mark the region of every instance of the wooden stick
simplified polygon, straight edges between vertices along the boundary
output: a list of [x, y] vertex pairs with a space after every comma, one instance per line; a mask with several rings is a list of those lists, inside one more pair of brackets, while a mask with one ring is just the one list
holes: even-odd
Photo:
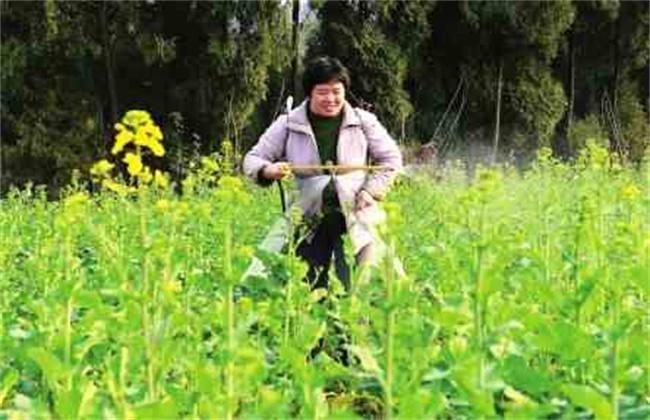
[[291, 165], [290, 167], [292, 171], [302, 171], [325, 170], [329, 170], [333, 172], [345, 172], [358, 170], [373, 171], [377, 170], [388, 169], [387, 167], [376, 165], [334, 165], [327, 164], [323, 165]]

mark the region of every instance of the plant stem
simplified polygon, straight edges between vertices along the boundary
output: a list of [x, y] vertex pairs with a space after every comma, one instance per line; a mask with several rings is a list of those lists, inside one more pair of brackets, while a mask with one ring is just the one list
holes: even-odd
[[484, 246], [481, 242], [483, 238], [484, 217], [485, 209], [485, 203], [481, 204], [479, 219], [479, 243], [476, 247], [476, 254], [474, 278], [474, 286], [475, 284], [473, 311], [474, 325], [476, 340], [476, 345], [478, 352], [479, 358], [478, 381], [479, 387], [483, 389], [484, 366], [483, 345], [484, 347], [483, 328], [484, 321], [483, 316], [484, 302], [482, 290], [482, 265], [484, 250]]
[[[65, 322], [64, 331], [64, 360], [67, 369], [71, 370], [71, 364], [72, 316], [72, 307], [74, 288], [71, 287], [69, 296], [66, 302]], [[71, 252], [72, 247], [69, 229], [66, 233], [64, 256], [65, 266], [64, 270], [65, 282], [68, 286], [72, 281], [72, 275], [70, 270], [73, 264]], [[69, 391], [72, 386], [72, 376], [68, 371], [67, 378], [67, 385]]]
[[150, 289], [148, 273], [148, 263], [149, 241], [147, 232], [144, 187], [145, 186], [139, 185], [138, 190], [138, 196], [140, 215], [140, 233], [143, 250], [141, 272], [141, 310], [143, 337], [145, 344], [145, 359], [147, 375], [148, 393], [149, 402], [156, 399], [155, 385], [155, 374], [154, 359], [151, 333], [152, 327], [148, 306], [149, 302], [154, 303], [155, 296], [150, 293]]
[[385, 257], [384, 266], [384, 273], [386, 292], [386, 302], [387, 306], [386, 317], [386, 335], [385, 340], [386, 362], [386, 371], [384, 389], [384, 417], [389, 420], [392, 416], [393, 399], [392, 390], [394, 379], [394, 345], [395, 323], [394, 292], [395, 284], [393, 264], [394, 259], [393, 255], [394, 247], [392, 240], [390, 240]]
[[295, 248], [294, 237], [295, 233], [293, 227], [290, 231], [289, 238], [288, 257], [289, 271], [288, 282], [287, 282], [285, 299], [286, 305], [286, 310], [284, 316], [283, 345], [287, 345], [290, 335], [292, 317], [293, 309], [292, 298], [293, 280], [295, 268]]
[[483, 325], [484, 321], [483, 316], [483, 299], [481, 291], [482, 285], [482, 271], [483, 247], [479, 246], [476, 251], [475, 297], [474, 301], [473, 310], [474, 326], [476, 338], [476, 346], [478, 351], [479, 357], [478, 383], [481, 388], [483, 387], [483, 372], [484, 368], [483, 357], [483, 348], [484, 344], [483, 329]]
[[605, 268], [605, 274], [611, 290], [613, 304], [611, 316], [612, 346], [611, 350], [610, 371], [610, 386], [611, 406], [615, 418], [618, 418], [619, 406], [618, 402], [620, 393], [619, 388], [619, 374], [618, 370], [619, 362], [619, 339], [617, 330], [620, 316], [619, 315], [619, 296], [614, 283], [610, 281], [609, 268]]
[[226, 418], [230, 420], [234, 415], [234, 374], [235, 326], [234, 289], [232, 270], [232, 232], [229, 220], [226, 224], [224, 232], [224, 279], [227, 285], [226, 296], [226, 314], [228, 359], [226, 367], [226, 387], [227, 409]]

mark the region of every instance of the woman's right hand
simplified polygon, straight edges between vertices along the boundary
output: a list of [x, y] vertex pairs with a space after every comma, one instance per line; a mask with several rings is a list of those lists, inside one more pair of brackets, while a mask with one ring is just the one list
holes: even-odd
[[275, 180], [280, 180], [286, 177], [291, 174], [291, 168], [288, 162], [276, 162], [268, 165], [264, 167], [263, 171], [263, 175], [266, 179]]

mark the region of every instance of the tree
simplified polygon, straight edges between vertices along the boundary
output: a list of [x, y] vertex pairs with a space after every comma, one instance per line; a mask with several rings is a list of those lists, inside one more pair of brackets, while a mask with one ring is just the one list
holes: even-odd
[[[538, 146], [549, 141], [554, 128], [564, 112], [565, 100], [561, 86], [553, 78], [548, 66], [557, 53], [559, 41], [574, 19], [573, 8], [568, 1], [548, 2], [463, 2], [462, 7], [464, 19], [475, 34], [478, 40], [470, 50], [471, 55], [466, 56], [466, 72], [470, 73], [470, 89], [495, 105], [493, 151], [493, 160], [498, 152], [502, 109], [509, 125], [514, 138], [523, 138], [524, 143]], [[489, 90], [473, 82], [478, 80], [482, 84], [494, 87], [491, 95]], [[482, 77], [477, 74], [477, 68], [487, 70]], [[502, 105], [504, 92], [507, 100]]]
[[3, 167], [10, 184], [30, 181], [60, 186], [65, 184], [72, 169], [81, 165], [102, 147], [101, 125], [97, 117], [101, 109], [90, 91], [95, 87], [95, 80], [90, 70], [95, 44], [84, 35], [82, 27], [76, 20], [76, 14], [85, 11], [85, 4], [56, 3], [49, 1], [36, 8], [31, 3], [11, 2], [2, 2], [3, 59], [2, 64], [2, 135], [5, 142], [3, 149]]
[[369, 2], [349, 0], [337, 2], [331, 1], [316, 5], [321, 22], [321, 32], [309, 49], [309, 55], [326, 54], [341, 59], [352, 72], [352, 88], [350, 94], [351, 99], [359, 105], [366, 105], [370, 103], [391, 132], [400, 132], [402, 139], [405, 135], [405, 121], [414, 111], [405, 87], [411, 60], [418, 50], [419, 44], [427, 30], [427, 14], [433, 7], [433, 2], [415, 2], [385, 1]]
[[106, 152], [107, 140], [114, 134], [113, 122], [128, 109], [148, 109], [162, 126], [171, 142], [171, 156], [179, 156], [196, 145], [204, 151], [216, 150], [224, 138], [231, 138], [241, 152], [241, 139], [268, 91], [269, 76], [283, 74], [289, 61], [287, 8], [276, 2], [98, 2], [68, 2], [49, 0], [40, 4], [11, 1], [1, 2], [3, 47], [2, 52], [2, 175], [12, 183], [21, 184], [28, 180], [50, 184], [54, 188], [65, 184], [73, 168], [79, 168]]
[[648, 31], [649, 23], [648, 4], [644, 2], [623, 2], [575, 1], [576, 19], [564, 43], [563, 52], [555, 62], [555, 73], [561, 77], [569, 97], [569, 103], [563, 131], [558, 136], [558, 147], [565, 155], [575, 155], [582, 144], [572, 135], [573, 142], [567, 142], [573, 119], [588, 120], [598, 119], [598, 125], [607, 128], [610, 147], [623, 155], [637, 160], [643, 155], [644, 141], [647, 137], [648, 47]]

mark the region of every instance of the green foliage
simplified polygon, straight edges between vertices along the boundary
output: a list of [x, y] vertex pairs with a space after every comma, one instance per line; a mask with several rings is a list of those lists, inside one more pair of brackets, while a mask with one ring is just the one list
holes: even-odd
[[[432, 30], [422, 49], [412, 89], [417, 99], [415, 105], [422, 122], [424, 134], [417, 137], [431, 138], [434, 132], [449, 141], [454, 129], [461, 130], [494, 131], [496, 120], [497, 89], [500, 75], [503, 86], [500, 121], [504, 134], [501, 143], [508, 147], [514, 146], [529, 150], [549, 142], [566, 109], [566, 101], [562, 86], [555, 78], [549, 67], [557, 55], [565, 33], [575, 19], [574, 6], [569, 2], [523, 2], [465, 1], [439, 4], [430, 15], [429, 24]], [[452, 105], [451, 101], [458, 86], [460, 93]], [[416, 81], [427, 79], [425, 84]]]
[[551, 3], [543, 2], [536, 2], [524, 5], [519, 3], [522, 8], [522, 13], [518, 17], [518, 24], [521, 28], [521, 34], [525, 36], [527, 42], [537, 50], [543, 61], [548, 64], [557, 56], [558, 50], [566, 31], [570, 28], [576, 16], [574, 8], [570, 0], [562, 0]]
[[[232, 138], [238, 153], [243, 150], [242, 137], [250, 119], [267, 92], [269, 72], [281, 73], [288, 64], [288, 28], [285, 16], [287, 8], [276, 2], [117, 2], [44, 2], [39, 8], [23, 2], [2, 2], [3, 49], [2, 78], [3, 159], [3, 186], [14, 184], [20, 185], [29, 180], [41, 183], [49, 181], [54, 191], [68, 180], [74, 161], [77, 166], [103, 153], [106, 145], [103, 139], [112, 136], [112, 124], [121, 112], [133, 108], [148, 108], [161, 121], [163, 130], [173, 133], [173, 145], [170, 165], [177, 165], [196, 149], [215, 150], [223, 137]], [[185, 130], [177, 130], [178, 120], [185, 122]]]
[[[218, 159], [205, 158], [193, 172], [194, 186], [179, 196], [166, 189], [141, 187], [136, 196], [125, 197], [106, 190], [91, 196], [78, 185], [68, 187], [59, 201], [47, 201], [42, 189], [13, 190], [0, 204], [0, 417], [150, 417], [260, 418], [291, 417], [339, 418], [393, 416], [397, 418], [554, 417], [647, 417], [648, 371], [650, 367], [647, 314], [648, 181], [646, 173], [619, 165], [604, 147], [589, 142], [575, 166], [554, 159], [549, 148], [541, 149], [532, 168], [521, 172], [508, 168], [479, 168], [469, 177], [464, 168], [451, 169], [434, 183], [430, 177], [402, 179], [384, 205], [389, 223], [380, 229], [387, 256], [376, 267], [354, 273], [352, 294], [338, 289], [312, 291], [302, 280], [307, 268], [290, 249], [284, 254], [269, 254], [255, 248], [274, 219], [280, 216], [275, 192], [249, 185], [227, 173], [229, 149], [225, 147]], [[266, 275], [242, 278], [254, 255], [265, 263]], [[349, 364], [339, 362], [342, 348], [350, 355]], [[322, 338], [322, 352], [307, 357]], [[394, 255], [400, 258], [405, 274], [396, 269]]]
[[233, 140], [236, 150], [241, 151], [240, 143], [243, 131], [256, 107], [266, 97], [268, 80], [270, 71], [286, 68], [289, 63], [290, 29], [285, 18], [287, 9], [274, 2], [218, 2], [209, 6], [209, 11], [223, 26], [209, 30], [206, 56], [213, 94], [211, 101], [210, 113], [213, 120], [218, 122], [212, 135], [220, 133]]
[[162, 65], [173, 61], [176, 57], [176, 47], [174, 38], [167, 39], [162, 35], [145, 33], [143, 34], [139, 34], [136, 38], [136, 43], [143, 57], [146, 66], [150, 67], [155, 64]]
[[[648, 5], [643, 2], [581, 2], [573, 2], [576, 9], [576, 19], [567, 35], [566, 43], [563, 53], [557, 62], [559, 71], [556, 78], [563, 80], [567, 96], [573, 95], [572, 117], [577, 120], [588, 118], [590, 114], [598, 115], [612, 149], [627, 159], [639, 161], [643, 147], [637, 139], [642, 138], [644, 134], [642, 105], [648, 94], [647, 70], [648, 56]], [[575, 153], [578, 139], [569, 139], [569, 153]], [[630, 132], [629, 138], [625, 132]]]
[[[0, 82], [3, 87], [2, 106], [3, 120], [10, 115], [8, 110], [12, 108], [19, 108], [21, 100], [20, 88], [23, 84], [27, 62], [27, 50], [25, 45], [13, 39], [3, 41], [2, 49], [0, 49], [1, 59], [1, 63]], [[19, 101], [19, 105], [14, 103]]]
[[590, 113], [586, 118], [575, 121], [572, 125], [568, 135], [570, 150], [575, 151], [582, 149], [590, 138], [596, 143], [606, 147], [610, 146], [606, 133], [601, 126], [599, 120], [596, 115]]
[[560, 83], [552, 77], [551, 71], [533, 61], [522, 61], [518, 68], [516, 79], [513, 81], [511, 90], [508, 90], [508, 96], [512, 102], [513, 112], [521, 123], [516, 126], [526, 133], [535, 136], [537, 147], [548, 144], [554, 132], [556, 126], [564, 114], [567, 104], [564, 92]]
[[623, 84], [619, 90], [617, 108], [622, 129], [620, 133], [614, 137], [621, 140], [625, 156], [633, 161], [640, 161], [645, 152], [650, 146], [650, 123], [648, 111], [643, 109], [642, 105], [637, 97], [633, 84], [628, 82]]
[[435, 5], [431, 2], [407, 2], [391, 1], [369, 2], [341, 1], [343, 2], [325, 2], [317, 9], [321, 22], [321, 37], [315, 39], [308, 52], [309, 55], [326, 54], [340, 58], [351, 71], [352, 83], [350, 98], [354, 102], [360, 100], [371, 104], [391, 132], [398, 133], [406, 120], [414, 111], [405, 84], [411, 66], [419, 53], [419, 46], [425, 37], [428, 29], [427, 14]]

